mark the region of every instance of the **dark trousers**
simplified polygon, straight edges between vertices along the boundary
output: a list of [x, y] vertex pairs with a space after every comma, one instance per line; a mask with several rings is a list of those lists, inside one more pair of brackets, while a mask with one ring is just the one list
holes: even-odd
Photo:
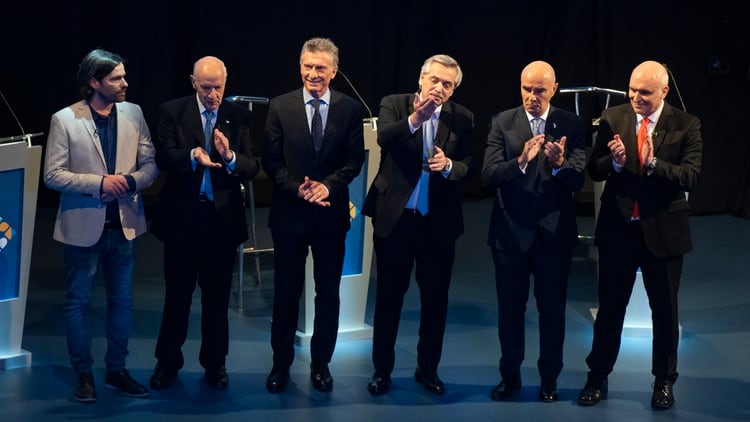
[[681, 276], [683, 260], [683, 255], [664, 258], [655, 256], [648, 251], [644, 243], [639, 222], [629, 223], [620, 247], [611, 248], [599, 247], [599, 307], [594, 325], [594, 336], [591, 351], [586, 360], [590, 370], [589, 376], [596, 380], [605, 377], [612, 371], [619, 352], [626, 309], [632, 292], [638, 268], [640, 267], [652, 314], [653, 328], [652, 359], [652, 373], [656, 378], [674, 381], [679, 377], [676, 369], [679, 331], [677, 295]]
[[274, 246], [274, 294], [271, 331], [271, 344], [273, 352], [273, 365], [278, 368], [289, 368], [294, 360], [294, 341], [299, 315], [299, 303], [305, 282], [305, 268], [308, 251], [312, 251], [313, 263], [313, 274], [315, 289], [313, 331], [310, 344], [312, 364], [326, 364], [330, 362], [334, 351], [338, 332], [340, 303], [339, 292], [344, 260], [346, 235], [346, 231], [332, 231], [327, 227], [311, 224], [306, 231], [299, 236], [293, 237], [272, 230]]
[[447, 318], [448, 296], [452, 268], [455, 257], [455, 243], [437, 242], [431, 236], [427, 218], [410, 210], [405, 210], [389, 236], [384, 239], [374, 234], [374, 247], [376, 256], [377, 280], [373, 327], [373, 348], [372, 355], [376, 376], [390, 376], [395, 364], [395, 347], [399, 326], [404, 297], [409, 287], [413, 267], [416, 262], [415, 279], [419, 289], [421, 307], [420, 314], [419, 337], [417, 348], [417, 363], [424, 374], [435, 374], [442, 354], [443, 341]]
[[536, 301], [539, 325], [539, 355], [537, 365], [541, 380], [551, 382], [556, 381], [563, 367], [563, 348], [565, 333], [565, 319], [568, 278], [570, 267], [570, 250], [544, 244], [538, 233], [529, 251], [510, 253], [492, 248], [492, 253], [495, 269], [496, 291], [498, 307], [498, 333], [501, 350], [499, 368], [502, 379], [514, 379], [520, 377], [520, 368], [525, 356], [525, 314], [530, 286], [530, 278], [533, 274], [534, 285], [533, 290]]
[[164, 248], [165, 297], [161, 324], [155, 354], [159, 366], [175, 370], [182, 368], [184, 364], [184, 357], [181, 349], [187, 337], [191, 303], [196, 284], [201, 288], [201, 344], [198, 362], [206, 369], [215, 369], [224, 365], [228, 350], [228, 308], [232, 279], [237, 253], [237, 245], [227, 245], [215, 230], [215, 215], [211, 201], [199, 204], [198, 218], [194, 227], [184, 229], [195, 231], [195, 241], [190, 243], [172, 242], [165, 242]]

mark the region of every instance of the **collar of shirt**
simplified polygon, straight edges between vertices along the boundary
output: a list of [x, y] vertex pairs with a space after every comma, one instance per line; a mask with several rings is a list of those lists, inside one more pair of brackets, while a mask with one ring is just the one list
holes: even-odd
[[[541, 119], [546, 122], [548, 117], [549, 112], [551, 107], [549, 107], [545, 110], [546, 111], [539, 116], [537, 117], [541, 118]], [[530, 121], [536, 117], [532, 115], [528, 112], [528, 111], [524, 110], [528, 120], [530, 124], [532, 122]]]
[[92, 116], [95, 121], [104, 121], [104, 122], [108, 121], [110, 117], [114, 116], [116, 112], [116, 104], [113, 104], [112, 108], [109, 115], [102, 115], [95, 111], [93, 107], [89, 104], [89, 106]]
[[643, 116], [639, 114], [636, 114], [637, 122], [637, 127], [640, 127], [642, 121], [644, 117], [649, 119], [649, 124], [650, 128], [656, 127], [655, 126], [662, 113], [664, 106], [664, 100], [660, 105], [652, 114], [647, 116]]
[[[196, 98], [198, 103], [199, 111], [201, 117], [203, 122], [203, 126], [205, 126], [206, 122], [206, 117], [204, 113], [207, 111], [206, 107], [203, 105], [197, 93], [196, 94]], [[215, 116], [214, 114], [214, 119], [216, 119], [218, 115], [218, 107], [217, 110], [214, 110]]]
[[[331, 92], [331, 88], [328, 88], [323, 96], [319, 98], [321, 100], [321, 104], [330, 105]], [[307, 91], [307, 90], [303, 88], [303, 101], [306, 106], [314, 97]]]

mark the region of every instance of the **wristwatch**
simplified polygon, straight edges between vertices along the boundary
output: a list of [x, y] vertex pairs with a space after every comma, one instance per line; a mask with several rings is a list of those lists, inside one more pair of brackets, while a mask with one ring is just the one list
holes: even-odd
[[655, 156], [652, 161], [648, 164], [646, 165], [647, 169], [652, 170], [654, 170], [657, 164], [657, 159]]

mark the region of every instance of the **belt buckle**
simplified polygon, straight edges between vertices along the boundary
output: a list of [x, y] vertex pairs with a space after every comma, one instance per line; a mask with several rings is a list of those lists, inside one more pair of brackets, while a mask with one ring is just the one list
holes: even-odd
[[201, 192], [199, 194], [199, 201], [202, 202], [207, 202], [208, 200], [208, 198], [206, 194], [207, 193]]

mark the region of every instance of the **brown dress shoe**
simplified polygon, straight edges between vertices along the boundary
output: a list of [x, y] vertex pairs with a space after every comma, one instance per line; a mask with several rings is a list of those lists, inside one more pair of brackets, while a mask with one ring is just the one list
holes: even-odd
[[96, 401], [96, 391], [92, 372], [85, 371], [78, 374], [78, 383], [76, 388], [74, 392], [74, 396], [77, 401], [81, 402], [88, 403]]

